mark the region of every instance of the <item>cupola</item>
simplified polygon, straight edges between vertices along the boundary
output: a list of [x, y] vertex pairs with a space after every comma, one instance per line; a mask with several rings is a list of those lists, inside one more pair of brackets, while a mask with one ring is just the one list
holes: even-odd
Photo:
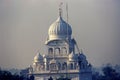
[[43, 58], [41, 54], [40, 53], [36, 53], [38, 54], [34, 57], [34, 62], [39, 62], [43, 60]]
[[70, 25], [66, 22], [63, 20], [62, 15], [61, 17], [62, 11], [60, 7], [59, 12], [59, 16], [57, 20], [51, 24], [49, 28], [48, 33], [49, 38], [48, 39], [49, 41], [54, 40], [63, 39], [70, 38], [72, 34], [72, 30]]

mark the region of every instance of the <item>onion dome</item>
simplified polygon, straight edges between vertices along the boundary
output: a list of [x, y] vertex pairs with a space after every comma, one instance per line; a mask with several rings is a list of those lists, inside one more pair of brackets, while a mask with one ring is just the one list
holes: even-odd
[[80, 59], [85, 60], [86, 60], [86, 56], [84, 54], [80, 54], [79, 57]]
[[68, 58], [69, 56], [69, 61], [74, 61], [75, 59], [75, 54], [71, 53], [72, 54], [69, 54]]
[[34, 58], [34, 62], [39, 62], [44, 59], [43, 58], [40, 54], [41, 53], [37, 53], [37, 54]]
[[81, 49], [79, 57], [81, 60], [86, 60], [86, 57], [83, 53], [82, 49]]
[[48, 31], [49, 39], [50, 40], [62, 39], [66, 39], [66, 38], [71, 36], [72, 32], [71, 26], [63, 20], [61, 16], [59, 16], [57, 20], [53, 23], [51, 25]]

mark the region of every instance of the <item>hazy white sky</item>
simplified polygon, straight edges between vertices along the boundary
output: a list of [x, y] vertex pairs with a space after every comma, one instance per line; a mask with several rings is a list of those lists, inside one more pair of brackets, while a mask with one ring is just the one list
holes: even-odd
[[[60, 1], [65, 2], [63, 3], [68, 2], [69, 8], [69, 23], [72, 27], [73, 31], [73, 36], [76, 40], [78, 44], [79, 48], [82, 48], [90, 63], [94, 66], [100, 66], [103, 64], [109, 63], [116, 64], [120, 64], [119, 60], [120, 56], [120, 4], [120, 0], [0, 0], [0, 66], [3, 68], [25, 68], [32, 64], [34, 56], [35, 56], [38, 51], [43, 55], [46, 51], [44, 43], [48, 35], [48, 29], [51, 24], [57, 19], [58, 15], [58, 8]], [[66, 21], [66, 19], [65, 4], [63, 4], [63, 16]]]

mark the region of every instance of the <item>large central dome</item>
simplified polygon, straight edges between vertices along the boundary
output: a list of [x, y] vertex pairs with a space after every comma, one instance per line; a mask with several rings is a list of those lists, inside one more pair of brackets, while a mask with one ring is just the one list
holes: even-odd
[[50, 40], [64, 39], [71, 37], [72, 31], [71, 26], [63, 20], [61, 16], [59, 16], [57, 20], [53, 23], [51, 25], [48, 31], [49, 39]]

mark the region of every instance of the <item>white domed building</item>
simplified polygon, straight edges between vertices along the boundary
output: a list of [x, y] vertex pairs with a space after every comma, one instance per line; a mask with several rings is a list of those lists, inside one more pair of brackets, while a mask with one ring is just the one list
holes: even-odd
[[[91, 66], [88, 62], [85, 55], [84, 55], [82, 51], [80, 52], [79, 53], [78, 47], [76, 42], [74, 38], [72, 38], [72, 29], [70, 25], [66, 22], [63, 19], [61, 15], [61, 8], [59, 11], [59, 16], [57, 20], [50, 25], [48, 32], [48, 37], [46, 41], [45, 40], [45, 44], [47, 47], [47, 54], [41, 55], [39, 52], [34, 58], [33, 65], [34, 66], [30, 67], [30, 75], [34, 75], [35, 76], [35, 80], [48, 80], [49, 77], [51, 77], [55, 80], [57, 79], [55, 78], [60, 78], [61, 76], [70, 78], [72, 80], [92, 80], [92, 78], [91, 74], [92, 74], [91, 70]], [[77, 49], [78, 51], [76, 51]]]

